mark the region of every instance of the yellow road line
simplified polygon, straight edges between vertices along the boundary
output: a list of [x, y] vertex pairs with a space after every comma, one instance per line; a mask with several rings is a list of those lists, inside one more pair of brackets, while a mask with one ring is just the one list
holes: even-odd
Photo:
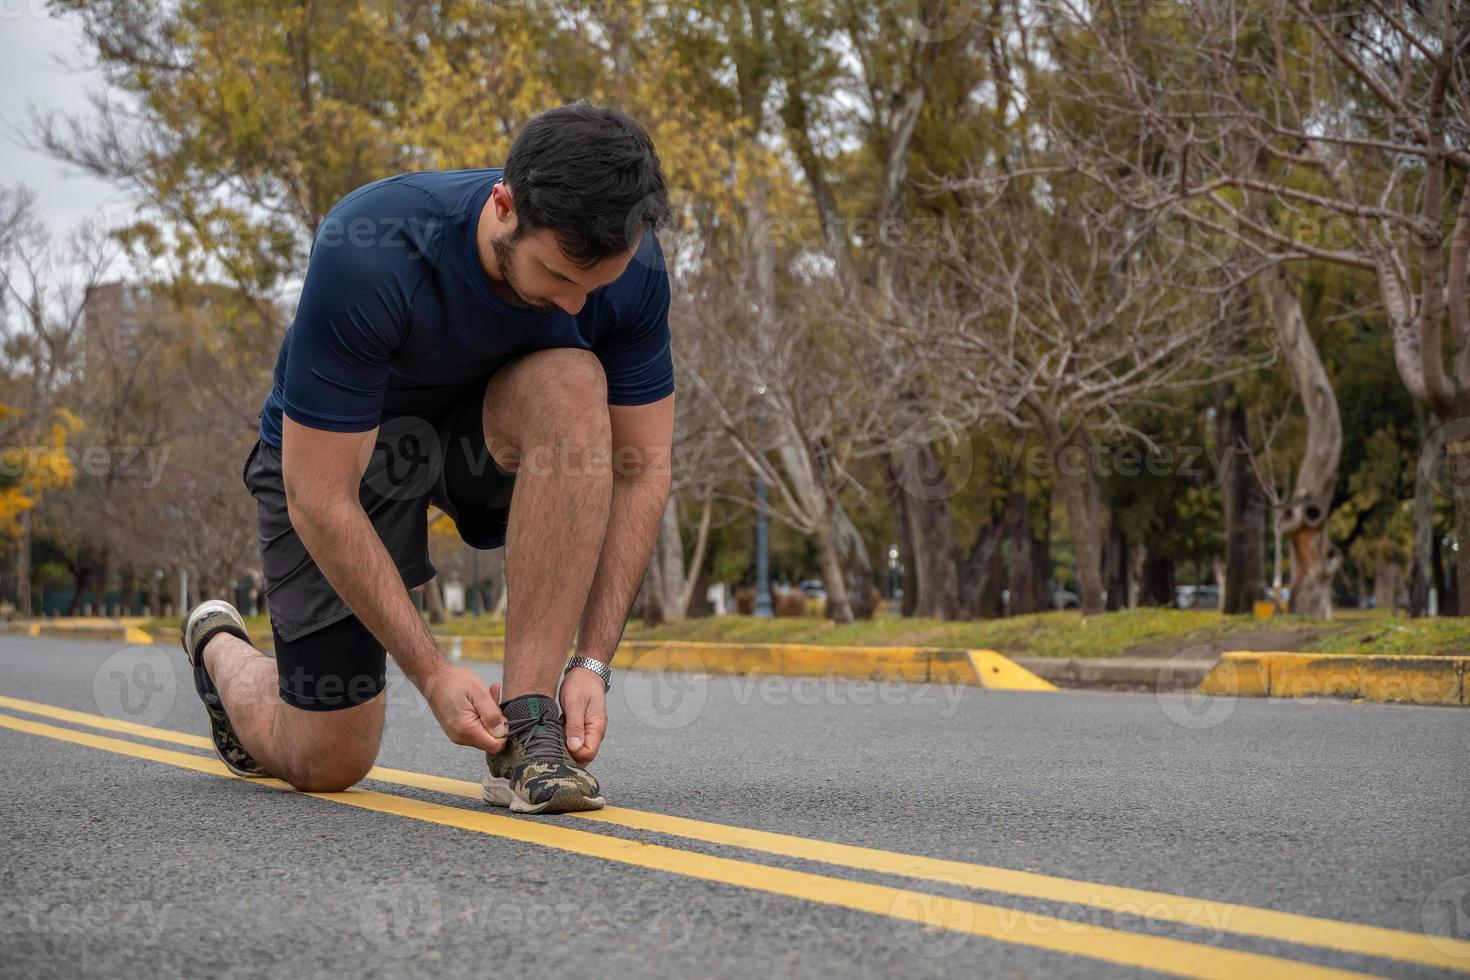
[[[1225, 932], [1408, 962], [1470, 974], [1470, 942], [1436, 936], [1433, 944], [1422, 934], [1248, 906], [917, 855], [912, 855], [617, 807], [573, 815], [584, 820], [860, 870], [926, 880], [1030, 898], [1099, 908], [1113, 914], [1173, 922], [1218, 933]], [[0, 706], [82, 725], [212, 750], [209, 739], [34, 702], [0, 696]], [[480, 786], [474, 782], [377, 766], [368, 774], [369, 779], [479, 800]]]
[[34, 715], [105, 730], [214, 751], [210, 738], [111, 718], [104, 716], [16, 698], [0, 695], [0, 707]]
[[[1112, 929], [979, 903], [722, 858], [476, 810], [452, 807], [366, 790], [352, 790], [336, 794], [302, 794], [313, 798], [642, 868], [857, 911], [1002, 942], [1177, 975], [1228, 980], [1241, 976], [1272, 978], [1317, 977], [1358, 977], [1364, 975], [1247, 952]], [[0, 714], [0, 727], [109, 752], [229, 778], [228, 770], [214, 759]], [[247, 780], [254, 784], [285, 788], [278, 780]]]

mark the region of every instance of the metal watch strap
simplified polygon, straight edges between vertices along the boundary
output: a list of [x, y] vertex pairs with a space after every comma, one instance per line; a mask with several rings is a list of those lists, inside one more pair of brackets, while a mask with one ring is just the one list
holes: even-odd
[[567, 663], [564, 672], [568, 672], [574, 668], [580, 667], [591, 671], [599, 675], [604, 682], [605, 690], [609, 689], [612, 672], [610, 666], [587, 656], [577, 655], [570, 658]]

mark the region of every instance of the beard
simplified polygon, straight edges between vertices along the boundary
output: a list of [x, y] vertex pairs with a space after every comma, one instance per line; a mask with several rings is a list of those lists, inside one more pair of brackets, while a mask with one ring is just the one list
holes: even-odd
[[503, 286], [511, 293], [517, 303], [539, 312], [547, 312], [556, 308], [554, 304], [542, 299], [534, 299], [527, 296], [519, 289], [514, 270], [514, 258], [519, 246], [514, 233], [508, 233], [492, 240], [491, 245], [497, 261]]

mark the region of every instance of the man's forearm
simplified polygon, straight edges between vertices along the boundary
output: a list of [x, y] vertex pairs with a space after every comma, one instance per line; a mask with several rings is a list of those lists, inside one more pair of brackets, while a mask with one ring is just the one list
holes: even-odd
[[608, 525], [595, 575], [578, 631], [577, 653], [605, 662], [610, 662], [620, 640], [630, 609], [642, 582], [658, 533], [671, 485], [669, 474], [665, 471], [636, 477], [615, 478]]
[[291, 520], [316, 563], [341, 598], [391, 654], [409, 678], [422, 689], [423, 683], [444, 660], [402, 583], [402, 577], [357, 498], [343, 497], [290, 507]]

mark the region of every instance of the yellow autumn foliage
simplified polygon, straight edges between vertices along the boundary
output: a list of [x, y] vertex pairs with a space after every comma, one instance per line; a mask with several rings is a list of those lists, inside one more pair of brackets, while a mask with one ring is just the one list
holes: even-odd
[[[52, 421], [40, 433], [29, 433], [21, 425], [10, 433], [12, 439], [26, 444], [10, 446], [0, 452], [0, 478], [6, 482], [0, 489], [0, 534], [15, 536], [20, 532], [20, 516], [32, 509], [46, 493], [71, 486], [75, 480], [76, 472], [71, 453], [67, 449], [69, 438], [84, 427], [82, 420], [70, 410], [59, 408], [53, 414]], [[22, 419], [24, 413], [12, 406], [0, 404], [0, 420]]]

